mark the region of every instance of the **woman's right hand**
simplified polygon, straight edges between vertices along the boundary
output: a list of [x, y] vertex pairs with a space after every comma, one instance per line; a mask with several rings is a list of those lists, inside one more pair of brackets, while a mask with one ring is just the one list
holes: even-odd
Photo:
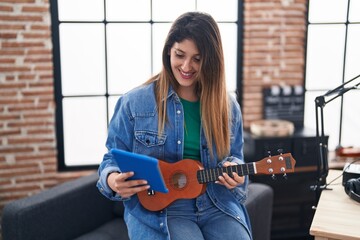
[[126, 172], [124, 173], [114, 172], [108, 175], [107, 182], [108, 184], [111, 189], [118, 194], [123, 198], [127, 198], [141, 191], [147, 190], [151, 186], [147, 185], [147, 180], [126, 180], [129, 178], [133, 176], [135, 174], [132, 172]]

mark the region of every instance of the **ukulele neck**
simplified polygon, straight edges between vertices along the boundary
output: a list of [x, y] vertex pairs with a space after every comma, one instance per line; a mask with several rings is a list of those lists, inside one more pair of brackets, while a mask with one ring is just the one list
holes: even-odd
[[247, 175], [256, 174], [256, 168], [255, 163], [245, 163], [247, 164], [234, 165], [226, 167], [207, 169], [199, 170], [197, 173], [197, 179], [199, 183], [203, 184], [211, 182], [214, 182], [218, 180], [218, 177], [223, 175], [223, 173], [227, 173], [230, 177], [233, 177], [233, 172], [236, 172], [239, 176], [243, 176]]

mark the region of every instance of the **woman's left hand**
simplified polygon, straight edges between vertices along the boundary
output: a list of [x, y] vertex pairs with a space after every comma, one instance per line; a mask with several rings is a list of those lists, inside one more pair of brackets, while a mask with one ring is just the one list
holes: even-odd
[[[244, 183], [245, 179], [245, 177], [244, 176], [240, 176], [235, 172], [233, 172], [233, 177], [230, 177], [227, 173], [223, 173], [223, 175], [221, 176], [219, 176], [218, 181], [215, 182], [222, 185], [229, 189], [232, 189]], [[230, 162], [225, 162], [223, 165], [223, 167], [227, 167], [233, 165], [237, 165], [236, 163]]]

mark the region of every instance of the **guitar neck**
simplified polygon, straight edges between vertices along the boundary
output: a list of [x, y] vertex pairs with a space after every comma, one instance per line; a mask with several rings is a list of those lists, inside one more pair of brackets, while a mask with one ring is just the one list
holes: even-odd
[[242, 176], [256, 174], [256, 170], [255, 163], [245, 163], [247, 164], [234, 165], [226, 167], [207, 169], [197, 171], [197, 179], [199, 183], [203, 184], [217, 181], [219, 176], [222, 176], [224, 172], [225, 173], [232, 177], [234, 175], [231, 173], [235, 172], [240, 176]]

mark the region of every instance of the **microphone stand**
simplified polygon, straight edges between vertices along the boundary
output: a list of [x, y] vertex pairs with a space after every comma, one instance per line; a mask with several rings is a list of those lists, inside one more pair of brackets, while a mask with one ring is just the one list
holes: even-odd
[[[316, 136], [318, 147], [319, 147], [318, 152], [319, 160], [317, 164], [318, 166], [317, 173], [318, 171], [318, 177], [316, 186], [314, 186], [311, 188], [317, 192], [317, 203], [320, 196], [321, 190], [328, 190], [326, 182], [326, 178], [328, 174], [329, 169], [328, 162], [328, 148], [324, 131], [324, 117], [323, 110], [326, 104], [343, 95], [347, 92], [353, 89], [357, 89], [360, 84], [360, 82], [356, 84], [351, 87], [345, 87], [345, 86], [359, 77], [360, 75], [355, 77], [344, 83], [332, 90], [330, 90], [323, 95], [321, 95], [315, 98], [316, 120]], [[320, 115], [320, 126], [319, 123], [319, 113]]]

